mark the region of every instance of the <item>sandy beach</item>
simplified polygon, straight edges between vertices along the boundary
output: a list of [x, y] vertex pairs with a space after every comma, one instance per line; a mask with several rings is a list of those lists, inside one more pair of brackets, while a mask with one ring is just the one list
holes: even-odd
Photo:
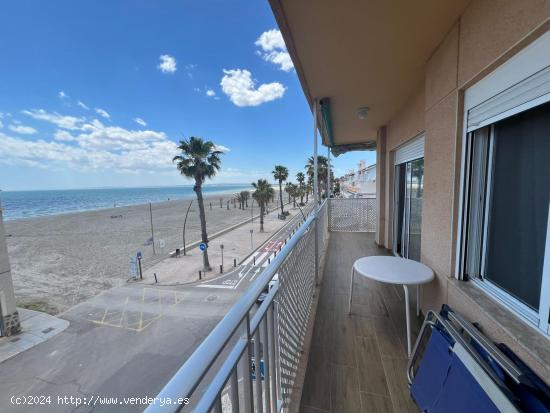
[[[10, 221], [5, 222], [9, 253], [18, 305], [55, 314], [63, 311], [109, 288], [126, 283], [129, 277], [130, 257], [141, 251], [145, 270], [182, 244], [183, 221], [190, 200], [177, 200], [152, 204], [152, 211], [156, 256], [151, 245], [144, 245], [151, 235], [149, 204]], [[232, 201], [227, 211], [227, 201], [232, 199], [233, 193], [205, 198], [208, 232], [211, 234], [245, 220], [251, 216], [250, 208], [243, 210], [233, 207]], [[197, 202], [193, 200], [186, 227], [186, 243], [200, 240], [200, 225]], [[253, 214], [260, 212], [255, 205]], [[224, 199], [220, 209], [220, 198]]]

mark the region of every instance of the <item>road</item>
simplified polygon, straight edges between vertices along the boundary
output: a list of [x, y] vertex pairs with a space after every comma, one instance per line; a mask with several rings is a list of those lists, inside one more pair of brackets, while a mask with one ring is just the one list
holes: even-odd
[[297, 214], [290, 218], [288, 223], [280, 229], [254, 252], [241, 263], [237, 268], [226, 274], [219, 276], [212, 280], [206, 281], [196, 286], [199, 288], [235, 290], [240, 290], [245, 289], [270, 262], [278, 251], [285, 245], [285, 241], [290, 238], [293, 232], [300, 224], [303, 220], [303, 217], [308, 215], [313, 207], [313, 203], [305, 206], [302, 211], [304, 215], [298, 212]]
[[[61, 317], [70, 321], [70, 326], [56, 336], [0, 364], [0, 411], [19, 412], [51, 411], [56, 412], [130, 412], [141, 411], [147, 406], [143, 404], [125, 404], [123, 397], [154, 397], [258, 275], [301, 222], [303, 217], [297, 212], [288, 223], [233, 271], [208, 281], [188, 286], [160, 287], [136, 283], [109, 290], [65, 312]], [[44, 403], [16, 405], [12, 402], [29, 401], [28, 396], [36, 396], [32, 401]], [[303, 212], [312, 210], [312, 204]], [[91, 406], [76, 403], [96, 404]]]

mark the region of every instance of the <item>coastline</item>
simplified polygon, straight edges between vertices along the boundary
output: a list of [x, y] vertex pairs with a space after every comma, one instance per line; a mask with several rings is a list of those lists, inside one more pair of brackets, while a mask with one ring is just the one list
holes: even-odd
[[[93, 296], [106, 289], [126, 283], [130, 270], [130, 257], [135, 257], [137, 251], [142, 252], [144, 270], [175, 249], [182, 247], [183, 221], [190, 201], [193, 201], [186, 226], [186, 244], [200, 239], [200, 223], [196, 198], [152, 203], [153, 230], [155, 241], [155, 255], [151, 245], [145, 245], [151, 237], [151, 218], [148, 204], [142, 204], [5, 221], [7, 241], [18, 305], [55, 314], [63, 311]], [[205, 196], [205, 209], [208, 233], [212, 234], [248, 219], [251, 214], [251, 209], [240, 210], [231, 203], [227, 211], [227, 201], [233, 198], [234, 193]], [[223, 199], [220, 209], [219, 198]], [[254, 214], [259, 211], [255, 205]]]
[[[191, 192], [182, 196], [177, 195], [176, 197], [170, 198], [163, 200], [153, 200], [145, 202], [141, 200], [134, 202], [120, 203], [120, 205], [102, 207], [96, 208], [84, 208], [72, 210], [66, 210], [58, 212], [46, 213], [23, 217], [11, 218], [9, 209], [4, 205], [12, 200], [4, 201], [0, 195], [0, 205], [4, 210], [4, 222], [12, 222], [24, 220], [29, 220], [53, 216], [60, 216], [76, 214], [85, 212], [104, 211], [112, 209], [115, 210], [121, 208], [152, 204], [160, 204], [168, 202], [183, 201], [188, 201], [192, 199], [196, 199], [196, 194], [192, 191], [193, 185], [181, 185], [183, 186], [165, 187], [139, 187], [117, 188], [90, 188], [81, 190], [77, 189], [57, 190], [33, 191], [7, 191], [3, 192], [4, 198], [6, 194], [15, 193], [50, 192], [90, 191], [97, 190], [123, 190], [156, 189], [170, 189], [174, 188], [187, 189], [191, 189]], [[219, 198], [219, 196], [226, 196], [229, 194], [234, 195], [236, 191], [245, 190], [248, 188], [252, 189], [251, 185], [243, 184], [220, 184], [218, 185], [210, 185], [216, 187], [222, 187], [225, 185], [232, 188], [213, 191], [208, 191], [204, 194], [204, 189], [210, 187], [207, 185], [203, 186], [203, 198]]]

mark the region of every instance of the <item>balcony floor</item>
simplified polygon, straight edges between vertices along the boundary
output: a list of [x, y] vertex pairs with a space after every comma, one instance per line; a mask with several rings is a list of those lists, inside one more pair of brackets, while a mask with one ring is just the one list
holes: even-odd
[[[348, 316], [348, 300], [351, 266], [358, 257], [374, 255], [388, 255], [387, 251], [376, 246], [373, 233], [343, 233], [335, 232], [330, 234], [326, 262], [303, 390], [300, 411], [306, 413], [339, 412], [353, 413], [390, 412], [399, 413], [420, 411], [410, 397], [406, 377], [406, 336], [404, 294], [402, 287], [382, 284], [356, 276], [355, 281], [352, 315]], [[415, 317], [416, 295], [411, 289], [412, 330], [414, 340], [422, 322]]]

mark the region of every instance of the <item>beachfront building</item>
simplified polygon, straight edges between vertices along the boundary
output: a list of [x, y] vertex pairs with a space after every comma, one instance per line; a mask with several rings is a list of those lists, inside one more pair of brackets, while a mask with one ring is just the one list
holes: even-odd
[[[351, 267], [360, 256], [397, 255], [424, 263], [432, 269], [436, 277], [421, 290], [418, 317], [411, 313], [413, 338], [424, 315], [447, 304], [480, 329], [491, 340], [506, 345], [545, 382], [550, 383], [550, 227], [549, 215], [550, 162], [550, 1], [542, 0], [365, 1], [269, 0], [312, 112], [315, 132], [335, 154], [350, 150], [376, 150], [376, 199], [325, 199], [316, 215], [308, 219], [160, 394], [166, 396], [197, 397], [197, 411], [223, 411], [245, 403], [245, 411], [278, 411], [329, 412], [420, 412], [411, 397], [406, 378], [407, 355], [403, 288], [356, 278], [351, 316], [347, 314]], [[254, 301], [277, 272], [279, 281], [259, 307]], [[458, 390], [457, 395], [467, 401], [471, 395]]]
[[367, 166], [365, 161], [361, 160], [358, 164], [356, 170], [350, 170], [343, 176], [339, 178], [341, 184], [343, 196], [346, 197], [367, 197], [375, 196], [376, 192], [376, 164]]
[[9, 260], [3, 221], [3, 212], [0, 204], [0, 337], [6, 336], [10, 336], [20, 331], [20, 324], [19, 315], [17, 310]]

